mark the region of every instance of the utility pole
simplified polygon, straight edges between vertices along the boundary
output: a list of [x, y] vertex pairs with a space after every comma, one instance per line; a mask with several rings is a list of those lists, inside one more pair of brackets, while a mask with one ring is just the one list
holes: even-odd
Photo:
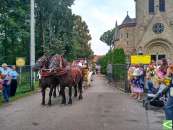
[[31, 69], [30, 67], [31, 77], [31, 86], [33, 89], [33, 81], [35, 81], [35, 76], [33, 76], [34, 74], [32, 71], [32, 67], [35, 63], [35, 17], [34, 13], [35, 11], [34, 10], [35, 4], [34, 0], [30, 0], [30, 7], [31, 11], [30, 18], [30, 65]]

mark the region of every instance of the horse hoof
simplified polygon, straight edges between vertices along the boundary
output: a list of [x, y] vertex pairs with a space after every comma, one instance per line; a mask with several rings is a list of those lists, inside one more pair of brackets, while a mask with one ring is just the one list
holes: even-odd
[[56, 96], [58, 95], [53, 95], [54, 98], [58, 97]]
[[84, 97], [80, 95], [79, 98], [79, 100], [82, 100], [83, 98]]

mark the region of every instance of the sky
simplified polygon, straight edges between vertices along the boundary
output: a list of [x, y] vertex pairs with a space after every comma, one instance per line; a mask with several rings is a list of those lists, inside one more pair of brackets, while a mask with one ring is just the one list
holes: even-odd
[[72, 7], [73, 13], [81, 16], [84, 21], [86, 21], [87, 24], [89, 28], [91, 36], [92, 36], [91, 45], [92, 49], [96, 55], [102, 55], [106, 54], [109, 49], [109, 47], [105, 44], [99, 40], [101, 35], [106, 31], [107, 31], [115, 27], [116, 19], [118, 23], [120, 25], [126, 16], [128, 11], [129, 16], [133, 18], [135, 17], [135, 4], [134, 0], [75, 0], [75, 2], [73, 6]]

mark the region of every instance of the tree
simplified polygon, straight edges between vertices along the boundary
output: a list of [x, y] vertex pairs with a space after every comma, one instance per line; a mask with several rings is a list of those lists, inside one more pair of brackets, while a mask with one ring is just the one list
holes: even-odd
[[73, 28], [72, 19], [72, 13], [70, 8], [69, 8], [73, 3], [74, 0], [53, 0], [49, 1], [45, 0], [38, 0], [36, 1], [37, 5], [36, 11], [37, 17], [37, 23], [38, 23], [36, 27], [41, 29], [38, 29], [38, 33], [37, 37], [38, 41], [39, 42], [37, 47], [40, 48], [42, 48], [39, 53], [38, 55], [41, 55], [46, 52], [49, 53], [57, 53], [66, 55], [66, 54], [70, 53], [70, 52], [72, 37], [71, 33]]
[[27, 55], [28, 51], [28, 50], [23, 51], [23, 48], [28, 48], [26, 42], [29, 41], [29, 37], [28, 33], [29, 29], [29, 23], [27, 22], [28, 16], [29, 15], [26, 15], [29, 9], [28, 7], [29, 3], [27, 1], [23, 0], [12, 0], [14, 1], [8, 0], [2, 0], [0, 4], [0, 44], [1, 62], [7, 62], [11, 64], [16, 62], [15, 61], [16, 57], [23, 55]]
[[116, 28], [115, 30], [115, 28], [111, 30], [109, 30], [105, 32], [101, 35], [100, 40], [105, 43], [109, 46], [112, 46], [113, 44], [113, 42]]
[[[74, 60], [72, 59], [79, 57], [87, 57], [93, 54], [89, 42], [91, 39], [88, 28], [87, 24], [83, 21], [82, 21], [80, 16], [76, 16], [72, 14], [71, 6], [75, 0], [35, 0], [36, 6], [35, 4], [36, 32], [36, 59], [41, 56], [45, 53], [51, 54], [56, 53], [64, 55], [68, 59]], [[0, 53], [1, 57], [0, 58], [0, 62], [6, 62], [9, 64], [15, 64], [16, 57], [26, 57], [28, 64], [29, 62], [29, 57], [30, 49], [29, 51], [30, 35], [30, 1], [26, 0], [1, 0], [0, 5]]]
[[88, 27], [85, 21], [83, 21], [81, 17], [77, 15], [73, 15], [74, 22], [73, 31], [73, 50], [74, 54], [73, 52], [74, 57], [79, 58], [85, 58], [90, 56], [94, 54], [93, 53], [91, 49], [91, 44], [89, 42], [91, 39], [91, 35], [90, 35]]

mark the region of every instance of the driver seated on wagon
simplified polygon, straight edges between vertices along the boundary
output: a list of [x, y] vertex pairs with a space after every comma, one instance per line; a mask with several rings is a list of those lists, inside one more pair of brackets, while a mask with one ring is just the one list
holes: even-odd
[[87, 81], [87, 79], [89, 71], [89, 67], [87, 63], [85, 63], [82, 67], [82, 72], [84, 77], [84, 81]]

